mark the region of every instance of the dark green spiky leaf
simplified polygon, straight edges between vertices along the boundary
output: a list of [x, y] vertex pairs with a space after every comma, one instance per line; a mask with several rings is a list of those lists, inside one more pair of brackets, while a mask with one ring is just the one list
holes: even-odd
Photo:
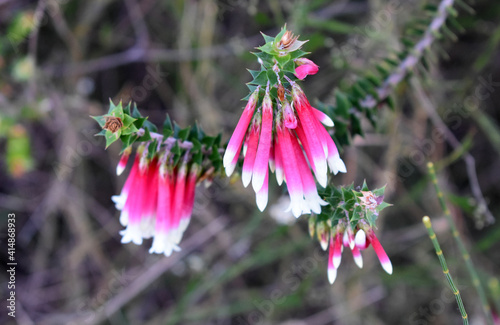
[[124, 115], [125, 114], [130, 116], [131, 114], [131, 102], [130, 102], [124, 107], [123, 108]]
[[152, 138], [150, 133], [149, 128], [145, 128], [144, 134], [140, 137], [138, 137], [136, 141], [144, 142], [145, 141], [150, 141]]
[[163, 125], [163, 131], [168, 130], [172, 131], [173, 129], [173, 127], [171, 119], [168, 113], [167, 112]]
[[202, 163], [203, 161], [203, 153], [201, 151], [197, 151], [199, 152], [196, 152], [196, 154], [194, 154], [192, 159], [193, 163], [199, 165], [199, 167]]
[[255, 79], [257, 76], [261, 71], [262, 70], [253, 70], [247, 69], [247, 71], [251, 74], [253, 79]]
[[356, 115], [352, 114], [351, 117], [351, 131], [353, 135], [358, 134], [362, 136], [364, 135], [361, 125], [361, 121], [360, 120]]
[[202, 143], [207, 147], [210, 147], [214, 145], [215, 141], [216, 138], [214, 137], [207, 136], [202, 139]]
[[[273, 70], [268, 70], [267, 73], [267, 78], [269, 81], [271, 86], [276, 85], [278, 82], [277, 76]], [[262, 86], [265, 87], [267, 86], [267, 82], [266, 81], [266, 85]]]
[[124, 118], [122, 119], [123, 125], [126, 128], [132, 125], [136, 120], [136, 119], [126, 114], [124, 114]]
[[142, 128], [142, 127], [144, 123], [147, 119], [148, 118], [142, 117], [138, 118], [134, 121], [134, 126], [139, 129]]
[[145, 120], [143, 124], [143, 128], [145, 128], [146, 130], [146, 128], [150, 130], [150, 132], [157, 132], [157, 128], [154, 124], [147, 120]]
[[142, 117], [142, 116], [139, 110], [138, 109], [136, 104], [134, 102], [132, 113], [132, 117], [133, 117], [137, 119], [143, 118]]
[[291, 74], [294, 74], [295, 72], [295, 64], [292, 59], [283, 66], [282, 71], [287, 72]]
[[246, 84], [250, 91], [250, 93], [241, 100], [244, 101], [248, 101], [250, 97], [255, 91], [258, 87], [257, 85], [252, 85], [248, 83]]
[[253, 85], [265, 87], [267, 85], [268, 77], [268, 72], [266, 71], [261, 71], [252, 81], [248, 83]]
[[274, 64], [273, 59], [274, 61], [274, 56], [269, 54], [265, 52], [255, 52], [251, 54], [254, 54], [259, 59], [262, 61], [264, 67], [268, 69], [272, 68], [272, 67]]
[[188, 137], [191, 131], [191, 127], [190, 126], [184, 129], [180, 130], [176, 136], [179, 139], [183, 141], [187, 140]]

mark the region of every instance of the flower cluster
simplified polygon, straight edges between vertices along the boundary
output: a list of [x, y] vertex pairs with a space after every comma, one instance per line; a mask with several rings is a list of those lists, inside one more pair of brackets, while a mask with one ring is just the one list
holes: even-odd
[[112, 197], [117, 209], [121, 211], [120, 222], [125, 228], [121, 233], [123, 243], [133, 242], [138, 245], [142, 244], [143, 239], [153, 238], [150, 253], [162, 253], [167, 256], [179, 249], [179, 244], [190, 221], [195, 199], [195, 188], [198, 183], [204, 181], [209, 185], [214, 176], [222, 173], [222, 161], [220, 143], [221, 135], [214, 137], [209, 136], [196, 124], [192, 127], [182, 129], [167, 116], [163, 125], [162, 133], [157, 133], [157, 127], [140, 114], [136, 106], [131, 104], [126, 105], [110, 103], [108, 114], [94, 117], [103, 130], [98, 134], [106, 137], [106, 147], [119, 140], [123, 146], [122, 155], [117, 167], [117, 174], [120, 175], [125, 169], [136, 143], [138, 143], [135, 159], [128, 177], [120, 194]]
[[360, 269], [364, 265], [360, 251], [368, 248], [371, 244], [383, 268], [388, 274], [392, 274], [393, 269], [390, 260], [375, 234], [374, 229], [374, 223], [380, 211], [389, 205], [383, 201], [383, 188], [372, 192], [367, 189], [365, 184], [362, 191], [356, 191], [350, 186], [339, 191], [334, 190], [329, 196], [329, 202], [334, 210], [330, 216], [326, 216], [323, 214], [318, 216], [314, 215], [309, 219], [309, 231], [312, 236], [316, 236], [323, 250], [329, 250], [328, 263], [328, 280], [333, 284], [336, 278], [338, 269], [340, 265], [342, 253], [344, 247], [349, 247], [352, 253], [354, 261]]
[[[145, 144], [138, 148], [132, 168], [120, 194], [112, 197], [117, 209], [121, 210], [120, 223], [127, 228], [121, 231], [122, 243], [132, 242], [138, 245], [142, 244], [143, 239], [154, 237], [150, 253], [162, 253], [168, 256], [174, 251], [179, 250], [179, 244], [191, 218], [195, 195], [195, 188], [199, 174], [199, 166], [195, 163], [188, 164], [187, 158], [177, 167], [173, 168], [168, 150], [160, 155], [154, 155], [152, 158], [148, 157], [148, 151]], [[128, 149], [122, 156], [117, 168], [117, 174], [122, 173], [132, 149]]]
[[312, 212], [321, 213], [321, 206], [328, 204], [319, 197], [311, 168], [317, 181], [321, 186], [326, 187], [328, 167], [334, 174], [347, 171], [345, 165], [341, 159], [336, 146], [329, 133], [322, 124], [332, 127], [334, 122], [325, 114], [311, 105], [300, 86], [290, 78], [304, 79], [308, 75], [317, 74], [318, 66], [308, 59], [301, 58], [305, 53], [298, 49], [306, 42], [302, 42], [290, 32], [285, 29], [275, 38], [265, 37], [267, 43], [259, 48], [263, 52], [256, 54], [261, 65], [261, 71], [250, 71], [254, 77], [249, 86], [253, 91], [228, 144], [223, 161], [227, 176], [232, 174], [236, 166], [243, 146], [243, 156], [242, 181], [245, 187], [252, 183], [258, 207], [262, 212], [267, 204], [269, 171], [275, 172], [278, 184], [286, 182], [291, 201], [290, 208], [295, 217]]

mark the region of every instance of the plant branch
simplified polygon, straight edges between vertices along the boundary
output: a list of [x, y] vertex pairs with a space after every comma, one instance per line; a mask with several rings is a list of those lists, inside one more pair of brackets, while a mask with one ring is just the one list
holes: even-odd
[[422, 37], [409, 51], [409, 55], [401, 62], [394, 72], [389, 75], [384, 81], [380, 87], [376, 89], [378, 99], [376, 101], [372, 95], [367, 95], [361, 102], [361, 106], [368, 108], [373, 108], [382, 101], [388, 98], [398, 84], [407, 76], [408, 72], [413, 70], [420, 61], [425, 51], [430, 48], [430, 47], [438, 37], [439, 31], [444, 25], [450, 13], [450, 9], [454, 6], [455, 0], [443, 0], [439, 5], [437, 14], [427, 28]]

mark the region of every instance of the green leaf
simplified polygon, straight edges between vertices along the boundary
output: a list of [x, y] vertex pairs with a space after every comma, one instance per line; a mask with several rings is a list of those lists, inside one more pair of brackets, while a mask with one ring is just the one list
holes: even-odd
[[280, 33], [278, 33], [274, 39], [274, 45], [278, 44], [279, 42], [280, 41], [287, 30], [286, 31], [286, 26], [281, 29]]
[[247, 71], [253, 76], [251, 77], [255, 79], [257, 76], [262, 70], [253, 70], [247, 69]]
[[287, 72], [293, 74], [295, 73], [295, 64], [293, 60], [290, 60], [282, 67], [282, 71]]
[[273, 55], [278, 54], [271, 43], [267, 43], [264, 45], [257, 48], [264, 53], [271, 55]]
[[133, 123], [132, 125], [131, 123], [130, 127], [121, 129], [122, 135], [128, 135], [133, 133], [137, 133], [138, 131], [138, 130]]
[[149, 128], [145, 128], [144, 131], [145, 129], [144, 135], [138, 138], [137, 139], [136, 141], [144, 142], [146, 141], [150, 141], [152, 138], [150, 134]]
[[350, 102], [345, 95], [341, 91], [337, 90], [335, 95], [336, 95], [337, 114], [339, 114], [343, 117], [348, 119], [349, 113], [349, 109], [351, 108], [351, 104]]
[[154, 124], [147, 120], [145, 120], [142, 127], [145, 129], [147, 128], [148, 129], [152, 132], [157, 132], [157, 128]]
[[111, 131], [107, 130], [106, 131], [105, 135], [106, 141], [106, 149], [113, 143], [119, 139], [121, 134], [121, 132], [119, 129], [117, 132], [113, 133]]
[[261, 32], [261, 34], [263, 37], [266, 43], [272, 42], [274, 41], [274, 37], [269, 36]]
[[265, 52], [252, 52], [256, 57], [260, 59], [265, 67], [269, 69], [270, 67], [271, 69], [274, 64], [274, 56]]
[[383, 196], [385, 191], [386, 186], [383, 187], [378, 189], [373, 190], [374, 195], [377, 196]]
[[137, 119], [143, 118], [142, 117], [142, 116], [139, 110], [138, 109], [136, 104], [134, 102], [132, 113], [132, 117], [133, 117]]
[[267, 85], [268, 77], [267, 71], [261, 71], [252, 81], [247, 84], [261, 86], [265, 87]]
[[293, 60], [297, 58], [299, 58], [306, 55], [310, 53], [311, 52], [306, 52], [299, 49], [290, 53], [290, 59]]
[[89, 116], [92, 118], [97, 121], [97, 123], [101, 126], [99, 127], [103, 128], [106, 122], [105, 116]]
[[291, 58], [290, 54], [286, 54], [288, 55], [280, 56], [276, 57], [276, 59], [279, 65], [280, 69], [282, 69], [283, 68], [285, 64], [289, 62]]
[[129, 102], [123, 109], [123, 111], [125, 115], [131, 115], [131, 102]]
[[[267, 77], [271, 86], [272, 86], [278, 83], [278, 79], [275, 72], [272, 70], [268, 70], [267, 73]], [[267, 82], [266, 80], [266, 84], [262, 86], [265, 87], [267, 86]]]
[[191, 130], [191, 127], [187, 127], [187, 128], [181, 130], [176, 134], [176, 138], [177, 138], [183, 141], [187, 140], [188, 137]]
[[124, 118], [122, 120], [124, 127], [128, 127], [133, 124], [136, 120], [136, 119], [126, 114], [124, 114]]

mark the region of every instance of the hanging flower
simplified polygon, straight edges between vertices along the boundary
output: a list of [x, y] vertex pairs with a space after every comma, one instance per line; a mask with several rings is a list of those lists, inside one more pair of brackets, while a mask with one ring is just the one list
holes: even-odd
[[[149, 143], [140, 145], [136, 153], [133, 166], [120, 194], [112, 197], [117, 209], [121, 211], [120, 222], [126, 228], [120, 232], [122, 236], [122, 243], [132, 242], [140, 246], [145, 238], [154, 238], [149, 252], [161, 254], [168, 256], [174, 251], [180, 251], [179, 244], [190, 220], [194, 204], [196, 184], [200, 176], [198, 163], [189, 161], [189, 150], [185, 153], [182, 161], [176, 167], [172, 162], [173, 155], [170, 151], [176, 140], [170, 137], [166, 142], [168, 143], [165, 151], [156, 153], [150, 158], [148, 149]], [[131, 147], [124, 154], [130, 155]]]
[[319, 215], [313, 215], [309, 221], [309, 232], [313, 237], [315, 233], [323, 250], [329, 249], [328, 266], [328, 277], [331, 284], [335, 281], [338, 269], [341, 263], [343, 249], [348, 247], [351, 251], [355, 263], [359, 268], [363, 268], [363, 261], [361, 251], [367, 249], [371, 244], [383, 268], [388, 274], [392, 274], [393, 268], [390, 260], [375, 234], [373, 229], [375, 220], [381, 210], [390, 205], [382, 201], [384, 188], [373, 191], [368, 190], [365, 183], [361, 191], [354, 190], [352, 185], [344, 187], [339, 190], [335, 189], [329, 193], [329, 208], [330, 212], [324, 211]]
[[228, 144], [223, 160], [227, 176], [231, 175], [237, 163], [242, 146], [244, 159], [243, 163], [242, 180], [245, 187], [251, 182], [256, 195], [257, 205], [261, 211], [267, 206], [269, 170], [275, 173], [279, 186], [285, 179], [290, 197], [290, 209], [295, 217], [305, 214], [321, 212], [321, 207], [327, 204], [318, 194], [315, 179], [322, 187], [326, 187], [328, 180], [328, 168], [333, 173], [346, 172], [346, 167], [339, 155], [336, 145], [324, 125], [333, 127], [333, 121], [324, 113], [311, 106], [306, 96], [298, 84], [289, 78], [286, 72], [299, 71], [301, 77], [304, 73], [313, 74], [317, 72], [317, 66], [312, 61], [300, 57], [307, 53], [299, 50], [304, 43], [285, 28], [275, 39], [265, 36], [267, 43], [259, 49], [263, 52], [256, 54], [261, 65], [261, 70], [251, 72], [255, 79], [250, 83], [252, 91], [247, 104]]
[[298, 79], [302, 80], [308, 75], [312, 75], [316, 74], [319, 70], [319, 67], [312, 61], [306, 58], [299, 58], [294, 60], [294, 61], [297, 65], [296, 69], [295, 70], [295, 75]]

